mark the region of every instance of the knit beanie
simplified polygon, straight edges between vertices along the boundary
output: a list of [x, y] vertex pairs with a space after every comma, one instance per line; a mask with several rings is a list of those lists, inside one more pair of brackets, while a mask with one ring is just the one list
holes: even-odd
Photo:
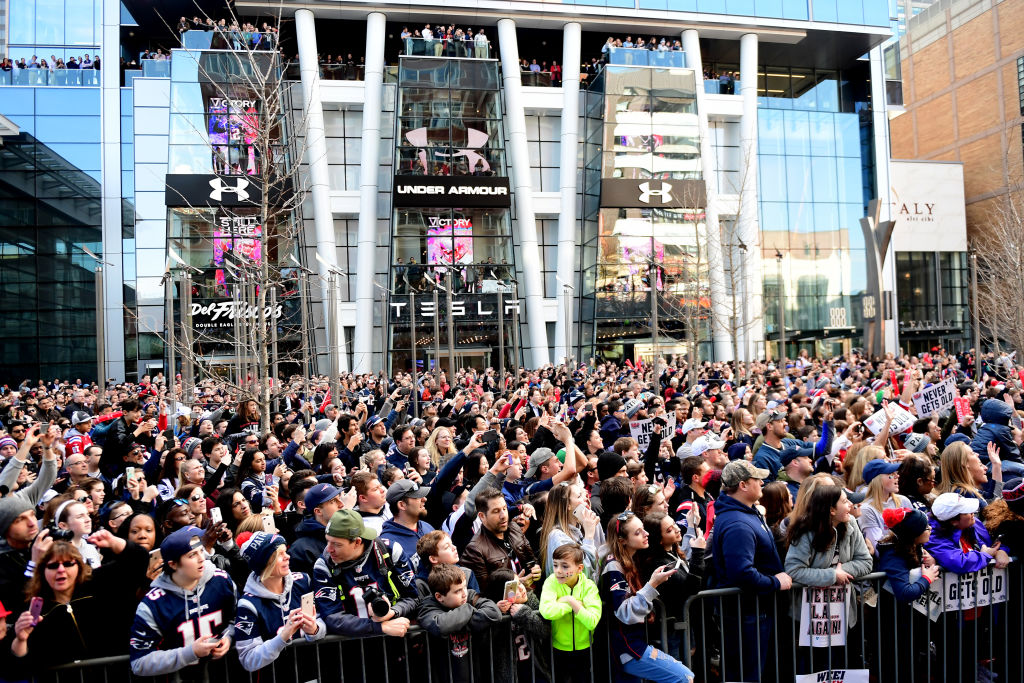
[[901, 540], [910, 541], [921, 535], [928, 527], [928, 518], [924, 513], [916, 509], [904, 508], [895, 508], [883, 510], [883, 520], [887, 528], [894, 532]]

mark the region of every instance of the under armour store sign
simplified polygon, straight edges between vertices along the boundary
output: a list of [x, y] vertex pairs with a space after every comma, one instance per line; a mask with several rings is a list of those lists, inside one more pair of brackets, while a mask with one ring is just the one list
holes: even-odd
[[[243, 207], [260, 208], [263, 197], [261, 178], [249, 176], [225, 176], [209, 174], [168, 174], [165, 178], [165, 204], [169, 207]], [[280, 187], [273, 186], [270, 199], [272, 206], [282, 206], [291, 193], [291, 182], [279, 181]]]
[[395, 176], [393, 187], [393, 205], [397, 208], [505, 208], [511, 207], [511, 194], [509, 180], [505, 177], [481, 176]]
[[706, 204], [706, 188], [703, 180], [681, 179], [660, 180], [645, 179], [602, 178], [601, 185], [600, 206], [611, 208], [654, 208], [681, 209], [704, 208]]

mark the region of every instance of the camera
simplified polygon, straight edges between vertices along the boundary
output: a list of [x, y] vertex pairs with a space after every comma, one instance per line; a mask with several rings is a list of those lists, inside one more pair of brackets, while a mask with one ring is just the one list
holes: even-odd
[[49, 532], [49, 537], [54, 541], [64, 541], [69, 542], [73, 540], [74, 534], [73, 530], [60, 528], [56, 524], [52, 524], [45, 528], [47, 528]]
[[391, 603], [382, 591], [378, 588], [374, 586], [370, 586], [364, 589], [363, 599], [369, 611], [378, 618], [386, 617], [391, 610]]

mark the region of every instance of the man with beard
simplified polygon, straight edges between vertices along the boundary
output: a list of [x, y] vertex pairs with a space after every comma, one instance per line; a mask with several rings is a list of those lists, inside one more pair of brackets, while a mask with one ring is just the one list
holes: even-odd
[[431, 491], [431, 487], [421, 486], [409, 479], [402, 479], [397, 481], [387, 489], [386, 500], [394, 517], [383, 524], [380, 538], [389, 540], [396, 545], [401, 545], [414, 570], [418, 570], [419, 557], [416, 551], [416, 546], [420, 538], [435, 529], [425, 521], [427, 515], [426, 500]]

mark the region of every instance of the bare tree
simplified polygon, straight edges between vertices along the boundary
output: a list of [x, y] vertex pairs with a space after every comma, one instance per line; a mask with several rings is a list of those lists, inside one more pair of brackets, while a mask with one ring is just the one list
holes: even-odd
[[1019, 184], [1005, 194], [995, 199], [988, 213], [985, 230], [972, 238], [970, 247], [976, 256], [978, 288], [977, 296], [978, 308], [973, 314], [980, 317], [982, 340], [989, 340], [998, 355], [1001, 340], [1019, 354], [1024, 353], [1024, 284], [1024, 190]]
[[[181, 51], [179, 59], [189, 59], [204, 90], [204, 112], [183, 115], [172, 109], [177, 125], [187, 127], [189, 136], [206, 146], [213, 175], [230, 177], [220, 187], [242, 199], [242, 191], [260, 197], [244, 204], [238, 212], [217, 212], [213, 241], [214, 260], [198, 268], [187, 241], [169, 235], [171, 255], [164, 278], [173, 280], [179, 271], [179, 300], [188, 304], [195, 293], [209, 302], [182, 308], [181, 331], [167, 335], [152, 329], [195, 376], [195, 383], [189, 383], [191, 373], [183, 372], [182, 400], [188, 402], [196, 384], [208, 381], [243, 400], [256, 400], [264, 425], [269, 425], [271, 407], [293, 384], [278, 381], [279, 368], [300, 365], [299, 375], [308, 383], [313, 322], [307, 322], [309, 277], [318, 277], [295, 260], [302, 242], [300, 207], [307, 191], [297, 169], [305, 154], [306, 110], [299, 114], [292, 101], [294, 83], [286, 82], [276, 34], [246, 32], [231, 3], [226, 2], [219, 17], [196, 5], [196, 14], [206, 20], [225, 18], [226, 27], [212, 31], [210, 51]], [[234, 373], [216, 373], [207, 360], [210, 349], [223, 349], [228, 343], [234, 356]], [[193, 313], [215, 318], [226, 315], [233, 325], [226, 335], [220, 326], [195, 329]], [[302, 325], [281, 326], [284, 304], [299, 305]], [[211, 210], [181, 196], [188, 212], [207, 218]], [[214, 140], [210, 121], [217, 118], [225, 133]], [[177, 395], [173, 367], [168, 385], [172, 396]], [[273, 23], [280, 29], [283, 11], [278, 6]], [[170, 30], [175, 17], [163, 17]], [[203, 274], [204, 282], [197, 282], [191, 274]]]

